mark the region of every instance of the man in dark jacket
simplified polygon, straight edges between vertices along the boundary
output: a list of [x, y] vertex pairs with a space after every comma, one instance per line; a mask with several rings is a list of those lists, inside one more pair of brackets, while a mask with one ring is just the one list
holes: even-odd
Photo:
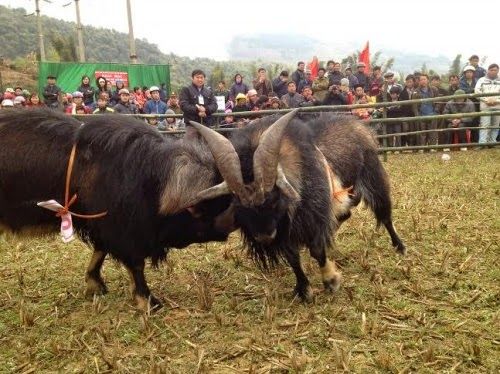
[[123, 114], [137, 114], [138, 110], [136, 106], [130, 102], [130, 93], [128, 89], [122, 88], [119, 92], [120, 101], [114, 106], [114, 110], [116, 113]]
[[370, 83], [369, 78], [365, 72], [366, 67], [366, 63], [360, 62], [357, 65], [357, 73], [354, 74], [358, 80], [358, 83], [363, 85], [365, 89], [365, 92], [369, 92], [370, 88]]
[[[471, 125], [473, 118], [471, 117], [466, 117], [462, 118], [454, 118], [445, 120], [448, 128], [456, 128], [458, 131], [450, 132], [446, 132], [446, 144], [452, 144], [455, 132], [458, 136], [458, 142], [462, 144], [466, 143], [466, 130], [459, 130], [458, 129], [465, 127], [469, 127]], [[471, 100], [462, 98], [460, 99], [456, 98], [448, 101], [445, 106], [443, 113], [446, 114], [457, 114], [470, 113], [475, 111], [474, 103]], [[454, 95], [463, 95], [466, 93], [461, 89], [455, 91]]]
[[345, 77], [344, 76], [341, 71], [341, 64], [337, 62], [334, 62], [332, 71], [328, 73], [329, 82], [330, 86], [332, 85], [336, 85], [340, 86], [340, 80]]
[[254, 88], [259, 96], [266, 95], [264, 96], [270, 95], [268, 94], [272, 92], [272, 85], [270, 81], [267, 77], [267, 74], [266, 69], [262, 67], [258, 69], [258, 76], [254, 79], [252, 83]]
[[347, 99], [344, 93], [340, 91], [340, 87], [336, 85], [333, 85], [329, 87], [328, 92], [323, 102], [323, 105], [346, 105], [347, 103]]
[[289, 81], [287, 87], [288, 93], [284, 95], [281, 99], [284, 104], [289, 108], [295, 108], [300, 107], [303, 102], [304, 102], [304, 97], [300, 94], [296, 92], [297, 88], [294, 81]]
[[[410, 74], [406, 76], [405, 85], [402, 90], [399, 96], [399, 101], [406, 101], [411, 99], [415, 90], [415, 79], [414, 75]], [[414, 135], [407, 135], [401, 137], [401, 145], [415, 146], [417, 143], [417, 137]], [[417, 131], [417, 122], [402, 122], [402, 132], [410, 132]], [[414, 117], [413, 105], [402, 105], [401, 109], [402, 113], [402, 117]]]
[[50, 74], [47, 78], [47, 84], [44, 88], [43, 94], [44, 102], [47, 106], [47, 107], [55, 109], [59, 107], [59, 97], [61, 90], [56, 84], [56, 77]]
[[291, 78], [293, 82], [295, 82], [297, 88], [300, 82], [301, 81], [305, 79], [305, 71], [304, 73], [305, 67], [305, 63], [301, 61], [299, 61], [297, 65], [297, 70], [293, 73]]
[[289, 75], [288, 71], [284, 70], [285, 71], [282, 71], [278, 77], [273, 80], [272, 84], [273, 88], [273, 92], [277, 95], [278, 98], [280, 98], [287, 93], [287, 85], [289, 77]]
[[212, 119], [211, 115], [217, 111], [217, 103], [211, 90], [207, 89], [204, 85], [206, 76], [202, 70], [197, 69], [192, 72], [192, 84], [181, 89], [179, 97], [181, 110], [183, 111], [186, 124], [186, 131], [188, 128], [193, 129], [192, 126], [189, 126], [189, 121], [195, 121], [203, 124], [209, 126], [212, 124]]

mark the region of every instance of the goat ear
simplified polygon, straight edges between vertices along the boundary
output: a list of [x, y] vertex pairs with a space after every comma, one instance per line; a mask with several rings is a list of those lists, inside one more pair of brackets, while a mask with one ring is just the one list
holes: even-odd
[[235, 210], [233, 202], [227, 209], [216, 217], [214, 223], [214, 227], [217, 231], [226, 233], [228, 234], [238, 229], [234, 218]]
[[296, 201], [300, 200], [300, 196], [299, 194], [293, 186], [289, 183], [283, 170], [280, 164], [278, 164], [277, 170], [277, 174], [276, 185], [280, 190], [283, 194], [292, 200]]
[[196, 211], [195, 205], [203, 201], [213, 199], [217, 197], [227, 195], [232, 193], [229, 189], [228, 185], [224, 180], [224, 182], [199, 192], [194, 199], [193, 199], [177, 209], [177, 212], [187, 209], [193, 216], [193, 217], [197, 218], [196, 214], [197, 210]]

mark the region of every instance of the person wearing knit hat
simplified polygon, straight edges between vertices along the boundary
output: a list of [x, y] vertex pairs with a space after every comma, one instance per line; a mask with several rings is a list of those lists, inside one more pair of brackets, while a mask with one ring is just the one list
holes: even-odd
[[220, 123], [220, 127], [227, 128], [234, 128], [235, 126], [234, 116], [232, 114], [232, 110], [230, 109], [226, 109], [224, 113], [225, 113], [225, 115], [224, 120]]
[[[442, 114], [462, 114], [475, 112], [475, 107], [473, 102], [467, 98], [457, 98], [447, 101]], [[473, 117], [463, 117], [461, 118], [445, 119], [448, 128], [454, 128], [458, 129], [472, 125]], [[456, 133], [459, 143], [466, 143], [466, 130], [458, 130], [456, 131], [445, 132], [445, 144], [452, 144]], [[459, 89], [455, 91], [454, 96], [465, 95], [467, 93], [463, 90]], [[462, 150], [466, 150], [466, 148], [462, 148]]]

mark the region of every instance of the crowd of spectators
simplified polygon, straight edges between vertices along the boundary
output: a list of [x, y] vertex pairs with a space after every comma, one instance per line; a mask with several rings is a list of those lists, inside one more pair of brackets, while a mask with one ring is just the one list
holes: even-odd
[[[175, 92], [168, 94], [164, 85], [148, 87], [135, 87], [130, 91], [119, 79], [114, 86], [103, 77], [97, 77], [94, 87], [89, 76], [83, 76], [79, 87], [71, 94], [63, 94], [56, 83], [56, 77], [49, 75], [41, 98], [35, 93], [31, 94], [20, 87], [8, 88], [1, 98], [2, 107], [33, 107], [45, 105], [51, 108], [62, 110], [69, 114], [183, 114], [183, 118], [168, 118], [149, 116], [145, 121], [161, 130], [174, 130], [184, 126], [184, 121], [194, 120], [209, 126], [214, 124], [212, 114], [222, 110], [226, 113], [220, 127], [243, 127], [252, 117], [233, 116], [238, 112], [242, 112], [327, 105], [337, 105], [339, 112], [351, 114], [369, 125], [373, 118], [404, 118], [416, 116], [429, 116], [429, 120], [390, 122], [385, 125], [386, 134], [424, 130], [434, 130], [448, 127], [458, 129], [452, 132], [428, 132], [417, 135], [395, 136], [388, 138], [388, 147], [442, 144], [476, 142], [482, 143], [497, 141], [498, 129], [489, 129], [499, 126], [500, 116], [462, 117], [445, 120], [431, 117], [440, 114], [463, 114], [478, 111], [489, 111], [500, 110], [500, 81], [497, 64], [491, 64], [487, 70], [479, 65], [479, 57], [473, 54], [460, 75], [449, 75], [448, 82], [442, 82], [438, 75], [429, 76], [417, 71], [406, 76], [403, 82], [398, 82], [398, 75], [390, 71], [382, 72], [381, 67], [374, 66], [370, 75], [366, 73], [366, 65], [361, 62], [354, 67], [347, 66], [342, 70], [340, 62], [328, 61], [325, 67], [320, 67], [315, 78], [304, 62], [298, 62], [295, 72], [281, 71], [277, 77], [270, 79], [265, 68], [258, 69], [257, 76], [247, 85], [242, 74], [237, 73], [228, 88], [223, 80], [213, 88], [205, 86], [205, 72], [195, 69], [192, 74], [192, 84], [182, 88], [178, 98]], [[406, 100], [441, 97], [441, 96], [457, 95], [455, 99], [415, 104], [400, 104]], [[341, 109], [344, 105], [376, 103], [374, 102], [389, 102], [394, 104], [383, 108], [367, 108]], [[462, 99], [459, 95], [471, 93], [498, 93], [499, 95], [475, 99]], [[478, 126], [481, 130], [465, 131], [460, 128]], [[382, 125], [371, 125], [380, 134]]]
[[[113, 86], [109, 80], [101, 76], [96, 79], [95, 88], [91, 83], [90, 77], [86, 75], [81, 78], [81, 84], [73, 93], [64, 93], [57, 84], [57, 76], [48, 75], [46, 84], [40, 97], [37, 93], [31, 93], [22, 87], [8, 88], [0, 96], [1, 108], [18, 107], [32, 108], [45, 106], [55, 110], [59, 110], [71, 115], [120, 113], [121, 114], [182, 114], [177, 95], [174, 91], [167, 96], [165, 85], [146, 87], [134, 87], [132, 91], [125, 87], [123, 81], [117, 80]], [[167, 118], [155, 116], [149, 116], [144, 120], [149, 124], [156, 127], [160, 130], [175, 130], [183, 126], [183, 118]]]

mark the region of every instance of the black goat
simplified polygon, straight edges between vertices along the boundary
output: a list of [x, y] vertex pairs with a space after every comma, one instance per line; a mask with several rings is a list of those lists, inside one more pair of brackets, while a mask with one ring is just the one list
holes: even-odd
[[72, 146], [76, 143], [76, 154], [70, 186], [72, 194], [77, 193], [78, 197], [71, 210], [84, 214], [108, 211], [107, 216], [87, 221], [74, 216], [74, 225], [81, 238], [92, 244], [95, 250], [86, 273], [87, 293], [103, 293], [107, 289], [100, 273], [105, 256], [109, 253], [125, 265], [131, 277], [133, 296], [141, 308], [160, 305], [159, 301], [151, 295], [144, 276], [145, 259], [151, 258], [154, 265], [164, 259], [170, 247], [181, 248], [193, 243], [227, 239], [228, 229], [216, 228], [218, 220], [204, 220], [203, 217], [223, 217], [223, 209], [229, 205], [229, 197], [222, 201], [199, 203], [196, 218], [187, 209], [181, 209], [201, 191], [213, 185], [218, 177], [212, 156], [206, 147], [165, 138], [139, 120], [118, 116], [96, 116], [85, 119], [85, 125], [66, 115], [47, 110], [7, 110], [0, 113], [0, 225], [18, 231], [29, 226], [49, 225], [56, 228], [60, 221], [54, 213], [36, 206], [37, 202], [52, 199], [63, 201], [66, 171]]
[[327, 258], [326, 251], [331, 246], [334, 234], [340, 223], [350, 216], [350, 209], [364, 199], [375, 213], [378, 222], [385, 225], [397, 250], [403, 254], [406, 248], [395, 232], [392, 222], [388, 178], [378, 158], [375, 140], [369, 130], [353, 118], [333, 116], [329, 114], [302, 120], [298, 119], [290, 120], [296, 113], [292, 112], [277, 120], [274, 116], [255, 121], [244, 129], [232, 133], [229, 141], [222, 136], [198, 124], [193, 124], [207, 141], [224, 180], [220, 185], [200, 193], [199, 198], [204, 199], [230, 193], [234, 197], [231, 207], [234, 217], [234, 226], [241, 229], [245, 243], [254, 259], [265, 268], [278, 262], [283, 257], [293, 269], [297, 279], [295, 291], [303, 300], [310, 300], [312, 295], [309, 282], [302, 269], [300, 262], [299, 248], [306, 245], [320, 266], [325, 287], [329, 290], [334, 290], [339, 286], [340, 274], [336, 269], [335, 263]]

